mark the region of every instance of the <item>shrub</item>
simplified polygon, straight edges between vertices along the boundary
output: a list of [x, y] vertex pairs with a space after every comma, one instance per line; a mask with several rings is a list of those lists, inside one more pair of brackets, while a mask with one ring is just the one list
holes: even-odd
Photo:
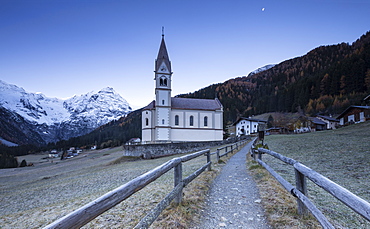
[[19, 167], [26, 167], [27, 165], [27, 163], [25, 159], [23, 160], [22, 161]]

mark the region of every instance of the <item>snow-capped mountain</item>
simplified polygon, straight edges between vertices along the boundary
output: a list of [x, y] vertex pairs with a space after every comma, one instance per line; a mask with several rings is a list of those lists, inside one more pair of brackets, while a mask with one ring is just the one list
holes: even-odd
[[270, 65], [266, 65], [255, 70], [249, 73], [248, 76], [252, 76], [253, 75], [269, 69], [275, 66], [277, 64], [268, 64]]
[[[111, 88], [107, 87], [97, 92], [90, 92], [86, 94], [70, 98], [65, 100], [54, 98], [49, 98], [42, 94], [36, 93], [27, 93], [24, 89], [14, 85], [8, 84], [0, 80], [0, 107], [6, 110], [6, 114], [13, 117], [17, 120], [22, 119], [31, 126], [34, 131], [38, 133], [45, 143], [56, 141], [85, 134], [104, 124], [128, 114], [132, 110], [127, 101], [123, 98]], [[5, 139], [7, 136], [0, 136]], [[2, 119], [2, 122], [7, 121]]]

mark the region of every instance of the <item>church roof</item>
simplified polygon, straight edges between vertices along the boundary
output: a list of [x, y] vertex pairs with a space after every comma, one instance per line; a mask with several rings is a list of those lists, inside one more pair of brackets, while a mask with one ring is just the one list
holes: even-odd
[[217, 99], [204, 99], [184, 98], [171, 98], [172, 109], [180, 109], [199, 110], [221, 110], [222, 106], [219, 100]]
[[[174, 109], [196, 110], [212, 110], [212, 111], [216, 110], [220, 110], [222, 109], [222, 105], [218, 99], [204, 99], [184, 98], [171, 98], [171, 108]], [[148, 110], [156, 108], [155, 107], [155, 101], [152, 101], [150, 104], [143, 108], [144, 110]]]
[[164, 35], [162, 35], [162, 39], [160, 47], [156, 61], [155, 71], [158, 71], [163, 61], [166, 65], [170, 73], [171, 71], [171, 64], [169, 58], [169, 57], [165, 43], [164, 39]]

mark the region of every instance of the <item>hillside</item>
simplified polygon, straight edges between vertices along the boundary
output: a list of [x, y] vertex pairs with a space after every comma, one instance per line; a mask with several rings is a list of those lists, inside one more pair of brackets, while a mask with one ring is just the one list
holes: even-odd
[[[266, 136], [265, 141], [268, 145], [270, 149], [300, 162], [318, 172], [362, 198], [369, 203], [370, 199], [370, 192], [368, 191], [370, 186], [369, 176], [370, 152], [370, 121], [341, 128], [335, 130], [314, 132], [300, 135], [274, 135]], [[308, 180], [307, 183], [309, 197], [315, 204], [333, 224], [337, 228], [370, 228], [370, 222], [356, 214], [355, 212]], [[263, 160], [282, 176], [290, 182], [294, 184], [295, 180], [294, 168], [289, 166], [266, 154], [263, 156]]]
[[[256, 115], [271, 112], [297, 112], [312, 115], [319, 113], [334, 115], [340, 113], [351, 104], [361, 105], [363, 98], [370, 93], [370, 31], [351, 44], [343, 43], [335, 45], [317, 47], [303, 56], [287, 60], [264, 71], [244, 77], [235, 78], [222, 83], [214, 84], [189, 94], [178, 95], [178, 97], [197, 98], [213, 98], [217, 95], [224, 107], [224, 124], [229, 124], [235, 121], [237, 117]], [[95, 144], [99, 147], [115, 146], [124, 143], [133, 137], [141, 137], [141, 110], [133, 112], [126, 117], [109, 123], [100, 127], [89, 134], [53, 144], [49, 144], [49, 147], [65, 148], [71, 146], [90, 146]]]
[[344, 110], [349, 104], [361, 104], [361, 100], [370, 92], [370, 31], [351, 44], [343, 43], [335, 45], [323, 46], [317, 48], [307, 53], [306, 55], [285, 61], [265, 71], [246, 77], [241, 77], [229, 80], [223, 83], [214, 84], [195, 92], [187, 94], [179, 95], [179, 97], [196, 98], [213, 98], [216, 94], [224, 106], [224, 120], [229, 123], [233, 122], [238, 116], [247, 116], [269, 112], [292, 112], [303, 111], [310, 115], [319, 113], [332, 114], [337, 114]]

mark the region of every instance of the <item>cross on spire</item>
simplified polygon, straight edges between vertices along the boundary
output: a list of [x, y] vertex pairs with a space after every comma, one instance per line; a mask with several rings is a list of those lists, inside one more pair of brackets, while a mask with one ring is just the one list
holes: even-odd
[[164, 26], [162, 26], [162, 37], [164, 37]]

